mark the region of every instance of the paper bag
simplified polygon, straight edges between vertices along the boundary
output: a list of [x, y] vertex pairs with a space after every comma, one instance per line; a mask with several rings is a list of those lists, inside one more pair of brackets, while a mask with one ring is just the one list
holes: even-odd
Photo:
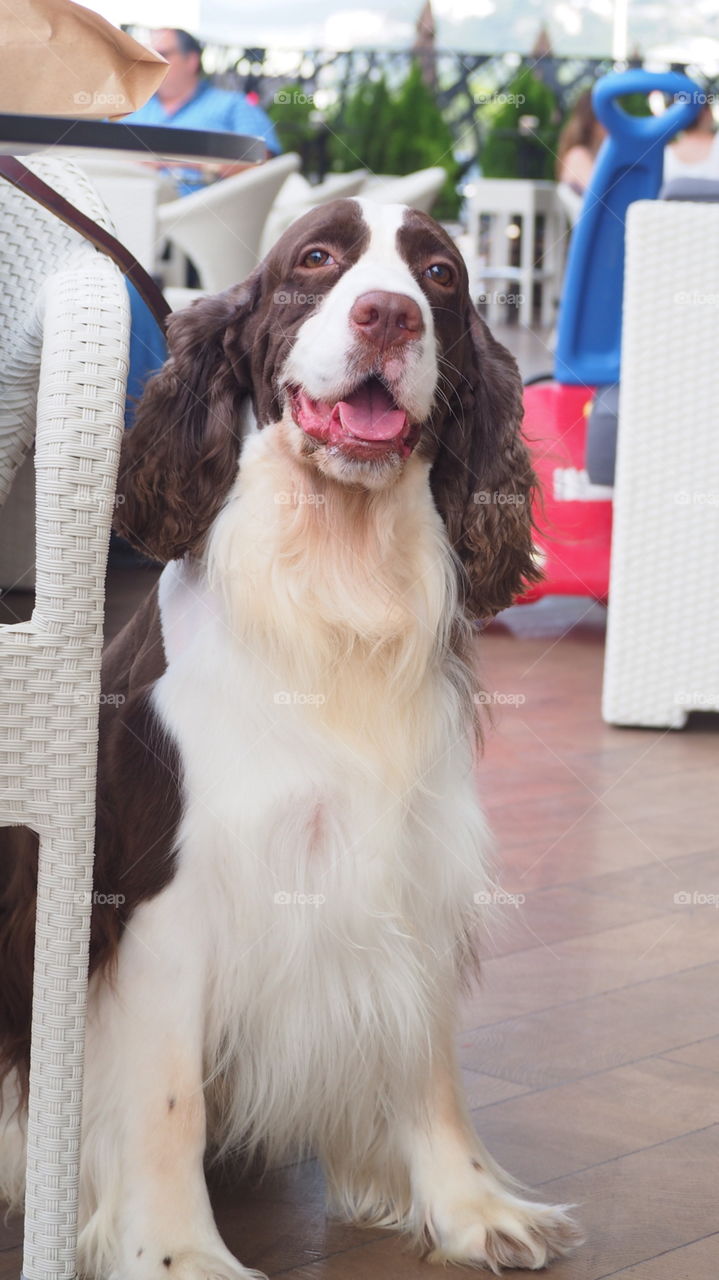
[[121, 117], [143, 105], [154, 93], [168, 71], [166, 61], [92, 11], [69, 0], [12, 0], [12, 7], [0, 3], [0, 113], [102, 118]]

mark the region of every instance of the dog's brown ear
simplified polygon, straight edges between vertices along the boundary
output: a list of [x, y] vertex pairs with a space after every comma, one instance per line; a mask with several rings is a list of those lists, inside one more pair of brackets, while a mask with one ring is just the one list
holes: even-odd
[[513, 356], [493, 338], [471, 303], [466, 312], [465, 334], [452, 362], [458, 375], [449, 393], [446, 413], [437, 427], [439, 446], [431, 476], [432, 490], [437, 507], [445, 521], [450, 540], [464, 568], [464, 603], [468, 613], [475, 618], [488, 618], [509, 605], [521, 590], [541, 577], [533, 553], [531, 498], [536, 480], [522, 433], [522, 382]]
[[187, 309], [170, 315], [167, 326], [169, 359], [149, 381], [138, 406], [135, 422], [124, 438], [119, 470], [115, 529], [143, 554], [164, 562], [199, 550], [235, 479], [241, 445], [244, 401], [251, 392], [251, 323], [259, 297], [261, 273], [258, 269], [248, 281], [221, 294], [196, 301]]

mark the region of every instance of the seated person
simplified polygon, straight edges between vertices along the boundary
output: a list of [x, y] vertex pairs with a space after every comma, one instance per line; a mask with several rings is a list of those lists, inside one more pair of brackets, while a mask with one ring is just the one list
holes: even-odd
[[[202, 47], [194, 37], [182, 29], [160, 29], [154, 33], [153, 48], [170, 63], [166, 76], [155, 95], [139, 109], [124, 118], [123, 124], [157, 125], [200, 130], [229, 132], [262, 138], [270, 155], [280, 154], [281, 147], [270, 119], [257, 103], [249, 100], [244, 94], [215, 87], [204, 77], [202, 67]], [[179, 194], [184, 195], [201, 188], [205, 182], [202, 169], [183, 165], [170, 170], [177, 184]], [[231, 164], [221, 169], [221, 176], [228, 176], [234, 170]]]
[[664, 183], [680, 178], [694, 178], [719, 180], [719, 133], [717, 133], [711, 108], [708, 103], [704, 103], [694, 121], [675, 139], [664, 149]]
[[595, 116], [592, 104], [591, 90], [585, 90], [579, 96], [559, 136], [556, 175], [557, 182], [565, 183], [579, 195], [585, 194], [597, 154], [606, 135], [606, 130]]

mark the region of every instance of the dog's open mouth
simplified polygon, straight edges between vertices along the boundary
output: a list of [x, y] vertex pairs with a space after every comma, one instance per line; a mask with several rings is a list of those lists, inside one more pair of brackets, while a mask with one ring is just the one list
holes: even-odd
[[420, 427], [410, 423], [407, 412], [396, 404], [389, 390], [379, 378], [372, 376], [360, 384], [354, 391], [335, 403], [312, 399], [301, 387], [293, 387], [290, 392], [291, 411], [295, 422], [307, 435], [321, 442], [334, 447], [351, 456], [364, 459], [396, 453], [403, 457], [408, 457], [417, 442]]

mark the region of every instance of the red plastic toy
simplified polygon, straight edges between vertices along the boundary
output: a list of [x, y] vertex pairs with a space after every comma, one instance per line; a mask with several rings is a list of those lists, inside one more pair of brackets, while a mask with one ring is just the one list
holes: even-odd
[[535, 540], [541, 554], [544, 580], [525, 594], [519, 603], [528, 603], [549, 594], [588, 596], [606, 604], [608, 591], [612, 517], [611, 497], [597, 498], [584, 482], [587, 417], [594, 393], [592, 389], [549, 381], [526, 386], [524, 396], [525, 411], [524, 432], [540, 482], [541, 500], [535, 506], [534, 515], [538, 530]]

